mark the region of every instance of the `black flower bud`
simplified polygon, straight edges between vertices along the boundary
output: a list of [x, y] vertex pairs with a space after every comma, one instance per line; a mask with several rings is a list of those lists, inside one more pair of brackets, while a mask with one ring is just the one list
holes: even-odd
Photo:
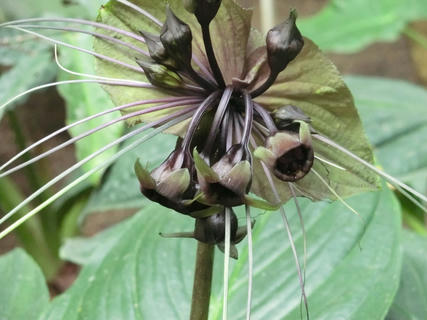
[[252, 179], [252, 171], [250, 155], [248, 151], [240, 144], [236, 144], [231, 147], [222, 158], [211, 167], [200, 157], [196, 150], [194, 150], [194, 159], [200, 188], [203, 193], [206, 200], [210, 205], [217, 204], [229, 207], [241, 205], [245, 202], [245, 196], [249, 191]]
[[140, 33], [143, 37], [147, 46], [150, 55], [153, 60], [159, 63], [161, 63], [166, 60], [168, 56], [166, 52], [166, 50], [160, 40], [160, 36], [158, 36], [151, 34], [147, 32], [140, 31]]
[[183, 84], [182, 78], [175, 72], [162, 65], [137, 59], [136, 61], [140, 67], [144, 70], [145, 75], [150, 82], [152, 84], [157, 87], [168, 89], [172, 89], [181, 88]]
[[[194, 235], [195, 239], [208, 244], [218, 244], [224, 242], [225, 236], [225, 208], [222, 211], [218, 213], [205, 218], [200, 219], [196, 219]], [[230, 241], [233, 242], [235, 241], [238, 227], [238, 221], [234, 211], [230, 210]]]
[[219, 9], [221, 4], [221, 0], [183, 0], [184, 7], [191, 13], [195, 14], [196, 17], [201, 25], [208, 25], [213, 19], [216, 15]]
[[257, 158], [262, 161], [272, 170], [276, 177], [284, 181], [294, 182], [304, 177], [310, 170], [313, 164], [314, 158], [314, 152], [312, 147], [312, 143], [310, 129], [308, 124], [304, 122], [298, 122], [299, 126], [299, 131], [295, 132], [291, 131], [280, 131], [276, 133], [268, 138], [265, 147], [259, 147], [255, 150], [254, 155]]
[[272, 29], [268, 32], [266, 40], [267, 44], [268, 62], [271, 70], [278, 74], [285, 69], [288, 64], [299, 54], [303, 47], [304, 41], [302, 36], [295, 23], [297, 16], [296, 11], [292, 10], [288, 19]]
[[139, 180], [141, 191], [147, 198], [164, 206], [184, 214], [189, 214], [207, 209], [207, 206], [197, 201], [192, 201], [197, 191], [193, 180], [194, 172], [194, 167], [190, 155], [185, 152], [179, 147], [157, 168], [150, 172], [141, 166], [138, 160], [135, 164], [135, 171]]
[[192, 34], [189, 26], [178, 18], [171, 10], [168, 6], [167, 11], [167, 18], [161, 34], [160, 39], [169, 57], [180, 67], [186, 69], [191, 66], [192, 50]]
[[176, 63], [169, 57], [163, 44], [160, 39], [160, 36], [154, 35], [147, 32], [140, 31], [140, 33], [144, 38], [151, 58], [158, 63], [170, 68], [174, 70], [177, 69]]

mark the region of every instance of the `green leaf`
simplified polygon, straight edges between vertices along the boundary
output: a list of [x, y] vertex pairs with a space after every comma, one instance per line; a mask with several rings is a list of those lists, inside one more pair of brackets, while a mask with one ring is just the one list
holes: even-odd
[[49, 293], [42, 272], [36, 263], [21, 249], [16, 249], [0, 258], [0, 319], [23, 320], [36, 319], [47, 306], [49, 302]]
[[[266, 108], [272, 111], [286, 105], [293, 105], [302, 109], [306, 115], [311, 118], [314, 130], [327, 137], [369, 162], [373, 161], [372, 151], [369, 143], [365, 136], [351, 93], [344, 82], [333, 64], [309, 39], [305, 39], [305, 45], [302, 51], [294, 61], [281, 73], [273, 86], [265, 93], [256, 100]], [[348, 169], [344, 171], [315, 160], [313, 168], [324, 177], [329, 184], [339, 195], [343, 197], [377, 188], [377, 180], [375, 175], [357, 161], [314, 139], [313, 140], [313, 148], [316, 155]], [[336, 199], [328, 187], [319, 180], [315, 173], [311, 172], [295, 184], [304, 194], [314, 199]], [[264, 173], [258, 162], [255, 160], [254, 171], [255, 177], [253, 181], [252, 191], [270, 201], [275, 202], [267, 180], [262, 178]], [[283, 202], [290, 198], [291, 194], [287, 184], [275, 178], [276, 185], [279, 189]]]
[[375, 154], [386, 172], [414, 186], [417, 190], [424, 192], [426, 187], [427, 165], [427, 145], [424, 140], [427, 135], [427, 89], [403, 81], [381, 78], [352, 76], [345, 79], [354, 94], [355, 100], [368, 136], [375, 148]]
[[399, 320], [403, 319], [420, 320], [424, 319], [427, 312], [427, 277], [425, 271], [427, 267], [427, 238], [418, 235], [409, 231], [403, 231], [403, 247], [404, 255], [400, 285], [393, 304], [386, 318], [388, 320]]
[[[104, 179], [103, 183], [95, 193], [91, 197], [82, 217], [83, 220], [87, 215], [96, 211], [102, 211], [114, 209], [133, 208], [140, 208], [143, 204], [148, 202], [140, 192], [139, 183], [134, 170], [134, 166], [136, 159], [140, 158], [141, 164], [144, 165], [148, 163], [150, 170], [161, 164], [173, 149], [176, 142], [176, 137], [162, 134], [155, 137], [144, 143], [139, 147], [131, 151], [119, 159], [111, 168]], [[123, 145], [125, 146], [131, 143], [136, 139], [132, 139]]]
[[[158, 232], [191, 231], [193, 220], [156, 205], [152, 205], [145, 208], [137, 215], [89, 240], [88, 246], [94, 250], [92, 254], [87, 253], [83, 239], [76, 240], [71, 248], [66, 249], [69, 260], [85, 262], [80, 276], [68, 292], [55, 299], [43, 319], [137, 319], [188, 319], [191, 295], [196, 243], [193, 239], [165, 239], [158, 236]], [[312, 319], [382, 319], [390, 306], [398, 286], [401, 260], [400, 251], [400, 214], [399, 207], [391, 191], [385, 189], [381, 192], [359, 195], [349, 202], [359, 211], [364, 221], [353, 215], [339, 203], [312, 203], [306, 199], [301, 202], [308, 238], [308, 263], [306, 285]], [[254, 251], [255, 271], [254, 276], [253, 319], [299, 319], [300, 305], [298, 278], [287, 237], [279, 213], [261, 214], [257, 211], [252, 213], [257, 221], [254, 228]], [[232, 264], [230, 279], [229, 315], [232, 320], [245, 319], [247, 284], [247, 253], [246, 240], [239, 245], [240, 259]], [[221, 319], [221, 311], [223, 254], [217, 251], [214, 272], [214, 284], [210, 319]], [[293, 230], [296, 244], [302, 255], [302, 236], [297, 215], [292, 203], [285, 207]]]
[[405, 1], [397, 0], [379, 0], [375, 1], [363, 0], [331, 0], [327, 6], [318, 13], [311, 17], [305, 19], [301, 19], [298, 24], [301, 30], [302, 34], [314, 40], [322, 50], [346, 53], [351, 53], [362, 49], [375, 41], [395, 41], [409, 22], [427, 17], [427, 2], [423, 0], [409, 0]]
[[[4, 103], [15, 96], [35, 86], [40, 85], [53, 79], [57, 69], [51, 60], [51, 53], [48, 46], [44, 43], [36, 40], [32, 37], [29, 37], [15, 30], [7, 29], [0, 29], [0, 66], [6, 67], [6, 71], [0, 74], [0, 104]], [[22, 103], [29, 97], [27, 95], [10, 104], [7, 108], [12, 108], [18, 104]], [[2, 108], [0, 111], [0, 120], [5, 110], [6, 109]]]
[[1, 4], [5, 14], [10, 20], [15, 19], [24, 19], [33, 17], [37, 17], [53, 15], [67, 17], [92, 18], [92, 19], [96, 17], [96, 13], [100, 6], [108, 0], [75, 0], [71, 1], [57, 0], [39, 0], [35, 2], [32, 0], [21, 0], [17, 1], [11, 0], [2, 0]]
[[[69, 124], [114, 107], [107, 93], [97, 84], [75, 84], [59, 86], [58, 89], [62, 97], [66, 100], [67, 116], [66, 122]], [[88, 156], [120, 137], [123, 129], [123, 123], [119, 122], [80, 140], [76, 144], [76, 156], [79, 161]], [[61, 50], [60, 63], [66, 67], [75, 72], [90, 74], [94, 74], [94, 58], [88, 55], [83, 54], [75, 50]], [[113, 112], [98, 118], [88, 121], [69, 130], [70, 135], [75, 137], [98, 126], [118, 118], [121, 114], [118, 112]], [[93, 42], [87, 35], [74, 34], [63, 35], [67, 42], [72, 43], [84, 48], [90, 48]], [[85, 164], [82, 168], [86, 172], [103, 162], [115, 153], [117, 149], [114, 147], [104, 152], [93, 160]], [[60, 72], [58, 77], [60, 81], [74, 79], [74, 77], [65, 72]], [[102, 173], [100, 172], [91, 178], [92, 183], [96, 184]]]

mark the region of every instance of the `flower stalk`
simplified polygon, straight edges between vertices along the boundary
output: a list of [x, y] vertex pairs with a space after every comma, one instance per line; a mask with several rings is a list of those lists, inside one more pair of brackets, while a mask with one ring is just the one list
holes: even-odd
[[214, 257], [214, 250], [215, 246], [213, 244], [209, 244], [198, 241], [197, 244], [196, 260], [195, 267], [193, 288], [191, 308], [190, 320], [208, 320], [211, 291]]

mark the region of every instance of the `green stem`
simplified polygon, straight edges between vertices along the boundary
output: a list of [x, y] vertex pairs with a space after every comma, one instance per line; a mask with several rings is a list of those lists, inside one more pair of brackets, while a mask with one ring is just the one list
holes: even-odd
[[[53, 212], [46, 208], [44, 213], [41, 217], [41, 222], [44, 233], [44, 237], [46, 237], [47, 242], [52, 252], [56, 252], [59, 250], [60, 242], [58, 234], [58, 220], [55, 212]], [[26, 149], [26, 140], [18, 118], [14, 110], [9, 110], [7, 113], [11, 130], [14, 132], [16, 144], [20, 150]], [[41, 167], [32, 164], [25, 167], [25, 173], [32, 190], [34, 191], [40, 189], [44, 184], [44, 180], [39, 173]], [[43, 192], [40, 196], [37, 202], [39, 204], [47, 200], [50, 196], [47, 192]], [[22, 156], [22, 158], [25, 162], [31, 159], [31, 153], [27, 153]]]
[[[21, 129], [18, 118], [14, 110], [8, 110], [7, 113], [11, 130], [14, 132], [15, 138], [15, 142], [18, 148], [22, 150], [26, 148], [26, 141], [25, 136]], [[32, 189], [37, 190], [42, 184], [42, 180], [38, 174], [33, 165], [32, 164], [25, 167], [25, 173]], [[32, 158], [29, 153], [27, 153], [22, 156], [24, 162], [28, 161]]]
[[[35, 216], [34, 218], [26, 222], [16, 229], [16, 234], [24, 249], [37, 261], [44, 273], [47, 279], [49, 279], [55, 275], [61, 263], [54, 253], [50, 249], [44, 237], [40, 222]], [[0, 209], [5, 212], [12, 210], [17, 205], [22, 202], [24, 198], [14, 183], [6, 177], [0, 178]], [[12, 222], [16, 221], [30, 211], [30, 208], [24, 207], [13, 216], [10, 220]]]
[[427, 49], [427, 37], [426, 37], [422, 34], [414, 29], [409, 27], [406, 27], [403, 32], [404, 34], [414, 41], [420, 45], [424, 48]]
[[208, 320], [209, 308], [211, 290], [214, 257], [214, 245], [206, 244], [198, 241], [197, 251], [193, 290], [190, 320]]

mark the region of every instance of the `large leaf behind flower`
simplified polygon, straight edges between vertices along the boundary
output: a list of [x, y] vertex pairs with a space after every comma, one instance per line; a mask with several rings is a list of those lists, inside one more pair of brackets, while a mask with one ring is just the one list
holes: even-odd
[[[194, 220], [153, 204], [132, 218], [100, 234], [87, 243], [93, 250], [93, 254], [79, 252], [87, 247], [80, 238], [74, 247], [70, 242], [63, 254], [72, 260], [86, 262], [78, 279], [66, 293], [55, 299], [43, 319], [92, 319], [188, 319], [191, 296], [194, 263], [195, 241], [188, 239], [164, 239], [158, 236], [158, 231], [169, 232], [190, 230]], [[400, 261], [400, 228], [399, 207], [391, 192], [385, 188], [382, 192], [360, 195], [351, 200], [351, 204], [362, 214], [363, 220], [353, 215], [340, 204], [314, 203], [306, 200], [301, 203], [308, 236], [308, 263], [306, 283], [312, 319], [382, 319], [391, 304], [399, 283]], [[262, 214], [254, 211], [257, 221], [254, 230], [254, 251], [255, 257], [253, 319], [298, 319], [300, 302], [298, 279], [289, 244], [278, 213]], [[229, 318], [234, 320], [245, 319], [247, 284], [247, 252], [246, 241], [239, 245], [240, 259], [232, 264], [230, 280]], [[210, 319], [221, 319], [222, 275], [222, 264], [223, 254], [217, 251]], [[302, 236], [298, 218], [293, 205], [289, 204], [286, 208], [294, 234], [296, 244], [302, 255]]]
[[16, 249], [0, 258], [0, 319], [22, 320], [33, 319], [37, 319], [42, 312], [47, 306], [49, 302], [49, 294], [44, 277], [38, 265], [21, 249]]
[[[303, 50], [298, 56], [279, 76], [276, 82], [268, 91], [257, 99], [264, 107], [272, 111], [282, 106], [289, 105], [295, 105], [302, 109], [311, 118], [313, 128], [321, 134], [331, 139], [369, 162], [373, 161], [372, 150], [363, 130], [351, 93], [345, 84], [332, 62], [309, 39], [305, 39], [305, 44]], [[315, 160], [314, 169], [320, 173], [334, 190], [342, 197], [377, 188], [377, 179], [373, 173], [358, 162], [336, 150], [314, 140], [314, 146], [315, 154], [347, 169], [346, 172]], [[304, 194], [314, 199], [336, 198], [328, 189], [313, 173], [310, 173], [296, 184]], [[260, 178], [265, 174], [257, 164], [255, 173], [260, 179], [254, 179], [253, 191], [269, 200], [274, 201], [268, 182]], [[276, 184], [279, 188], [283, 201], [289, 198], [288, 185], [275, 179]]]
[[427, 134], [427, 90], [423, 88], [404, 81], [373, 77], [350, 76], [345, 79], [354, 95], [356, 103], [368, 136], [374, 146], [374, 150], [379, 162], [386, 172], [413, 186], [421, 192], [425, 192], [427, 184], [427, 145], [425, 141]]
[[[220, 9], [211, 27], [211, 32], [216, 55], [227, 82], [231, 83], [232, 77], [239, 77], [243, 70], [248, 39], [250, 31], [251, 11], [241, 8], [231, 0], [224, 0]], [[156, 34], [161, 33], [161, 28], [143, 15], [128, 7], [115, 1], [110, 1], [105, 7], [101, 8], [98, 20], [105, 23], [139, 35], [139, 30]], [[165, 21], [166, 4], [169, 3], [174, 13], [191, 27], [193, 38], [193, 53], [208, 67], [204, 54], [204, 49], [200, 27], [196, 19], [184, 9], [180, 0], [172, 0], [168, 1], [134, 0], [133, 3], [139, 6], [163, 22]], [[173, 91], [169, 93], [158, 89], [147, 89], [111, 86], [105, 86], [106, 90], [111, 96], [115, 104], [119, 105], [140, 100], [176, 95]], [[149, 58], [133, 50], [115, 45], [102, 40], [95, 40], [95, 50], [100, 53], [138, 67], [134, 58], [149, 59]], [[143, 73], [133, 71], [98, 59], [98, 73], [103, 76], [148, 82]], [[146, 50], [145, 44], [108, 31], [98, 30], [133, 44]], [[139, 121], [146, 121], [158, 117], [166, 112], [158, 112], [154, 115], [131, 118], [128, 122], [132, 124]], [[127, 109], [124, 113], [142, 109], [148, 106]]]
[[416, 234], [412, 232], [405, 230], [402, 236], [403, 251], [404, 253], [403, 258], [402, 275], [400, 281], [400, 285], [393, 304], [386, 318], [388, 320], [399, 320], [403, 319], [420, 320], [425, 319], [427, 312], [427, 276], [425, 271], [427, 267], [427, 238]]

